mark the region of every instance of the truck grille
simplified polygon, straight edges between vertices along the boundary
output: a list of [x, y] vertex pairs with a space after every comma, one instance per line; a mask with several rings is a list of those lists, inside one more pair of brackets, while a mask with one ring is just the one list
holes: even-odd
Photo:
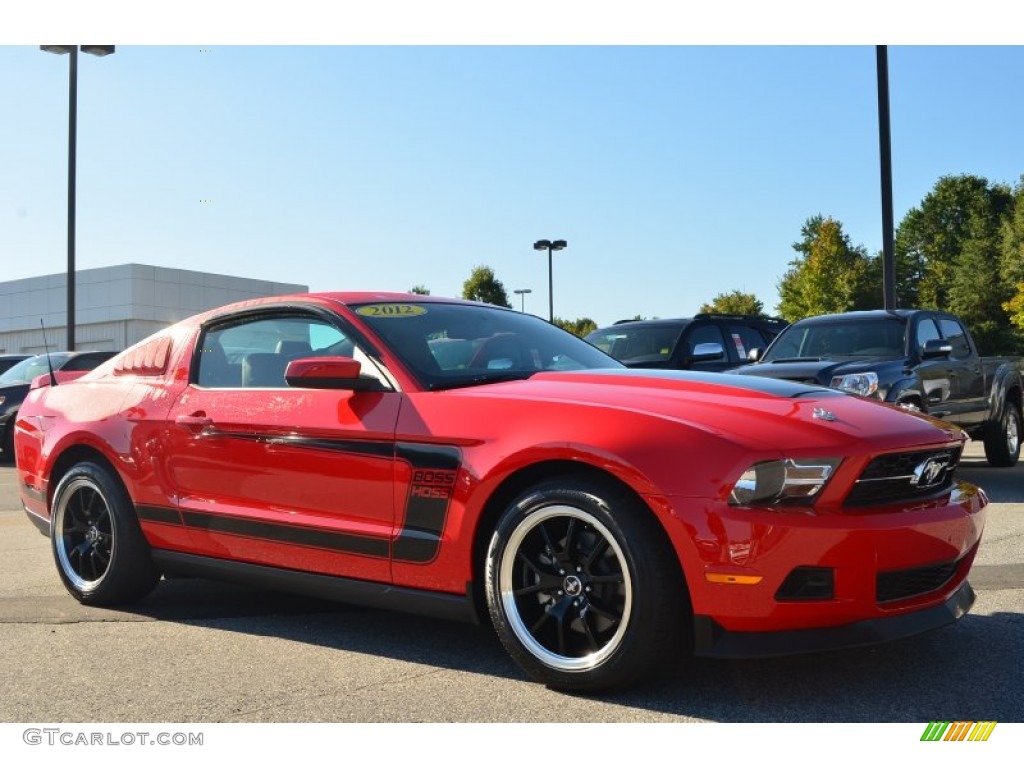
[[952, 485], [954, 473], [960, 459], [961, 447], [957, 447], [883, 455], [875, 458], [868, 464], [845, 501], [846, 506], [862, 506], [876, 504], [886, 504], [931, 497], [947, 491]]

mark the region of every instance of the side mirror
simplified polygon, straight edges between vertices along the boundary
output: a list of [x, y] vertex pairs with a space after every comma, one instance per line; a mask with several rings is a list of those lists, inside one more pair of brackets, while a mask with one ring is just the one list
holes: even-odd
[[952, 345], [949, 341], [942, 339], [929, 339], [920, 350], [920, 356], [922, 360], [946, 357], [952, 353]]
[[373, 379], [365, 379], [360, 377], [361, 364], [354, 359], [347, 357], [311, 357], [295, 359], [289, 362], [285, 371], [285, 380], [290, 387], [319, 389], [362, 390], [376, 389], [379, 383]]
[[708, 342], [706, 343], [698, 343], [690, 356], [690, 361], [695, 362], [708, 361], [718, 359], [724, 357], [724, 351], [722, 345], [716, 342]]
[[759, 347], [754, 347], [749, 350], [747, 356], [747, 361], [750, 363], [755, 363], [759, 361], [764, 354], [764, 350]]

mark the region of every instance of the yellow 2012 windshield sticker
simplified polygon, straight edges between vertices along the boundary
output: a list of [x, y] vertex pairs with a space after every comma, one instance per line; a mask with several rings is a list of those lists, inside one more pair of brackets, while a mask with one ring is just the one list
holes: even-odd
[[377, 318], [403, 318], [424, 315], [427, 311], [425, 307], [419, 305], [395, 303], [389, 303], [387, 304], [377, 304], [361, 306], [356, 309], [356, 313], [362, 316]]

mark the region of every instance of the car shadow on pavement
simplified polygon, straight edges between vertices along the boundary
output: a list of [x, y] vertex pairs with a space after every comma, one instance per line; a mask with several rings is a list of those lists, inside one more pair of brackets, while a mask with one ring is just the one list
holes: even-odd
[[[928, 722], [934, 720], [988, 720], [1020, 722], [1024, 719], [1024, 669], [1019, 662], [1024, 615], [1009, 612], [969, 616], [952, 627], [890, 644], [839, 652], [781, 658], [738, 661], [690, 660], [624, 692], [591, 697], [595, 700], [664, 715], [722, 722]], [[164, 581], [151, 596], [124, 613], [231, 632], [271, 637], [354, 653], [505, 679], [534, 686], [508, 657], [490, 628], [305, 598], [194, 579]]]

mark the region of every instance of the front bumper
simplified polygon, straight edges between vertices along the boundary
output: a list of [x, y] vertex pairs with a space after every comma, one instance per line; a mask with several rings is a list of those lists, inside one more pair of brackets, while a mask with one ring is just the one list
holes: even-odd
[[[685, 499], [671, 499], [674, 539], [689, 586], [693, 614], [698, 620], [698, 647], [716, 648], [720, 635], [798, 637], [802, 631], [862, 635], [849, 627], [910, 626], [919, 615], [927, 630], [933, 608], [941, 610], [963, 588], [983, 533], [987, 500], [982, 490], [962, 482], [941, 497], [885, 507], [807, 513], [766, 511], [715, 504], [687, 507]], [[900, 618], [893, 626], [886, 621]]]
[[731, 632], [724, 629], [713, 618], [706, 616], [694, 616], [694, 652], [697, 656], [726, 659], [772, 657], [827, 651], [867, 646], [906, 638], [953, 624], [969, 612], [975, 600], [975, 592], [966, 580], [955, 593], [942, 604], [910, 613], [861, 621], [843, 626], [772, 632]]

